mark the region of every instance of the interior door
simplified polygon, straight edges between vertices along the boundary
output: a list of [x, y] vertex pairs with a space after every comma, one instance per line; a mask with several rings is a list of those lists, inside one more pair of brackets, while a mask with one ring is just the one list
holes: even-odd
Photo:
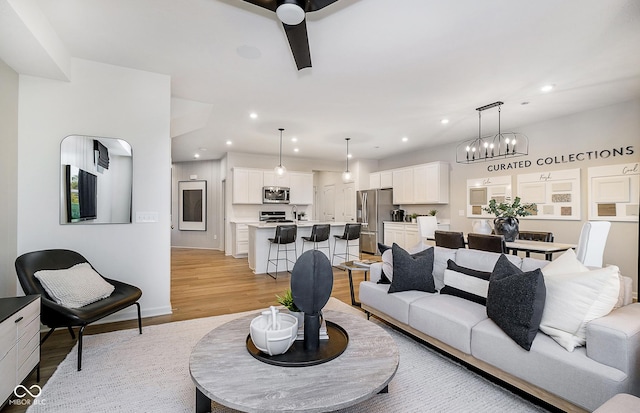
[[335, 187], [332, 183], [331, 185], [324, 185], [322, 193], [323, 195], [322, 210], [323, 221], [335, 221]]
[[344, 187], [343, 191], [344, 197], [344, 222], [355, 222], [356, 204], [356, 199], [355, 184], [351, 183]]

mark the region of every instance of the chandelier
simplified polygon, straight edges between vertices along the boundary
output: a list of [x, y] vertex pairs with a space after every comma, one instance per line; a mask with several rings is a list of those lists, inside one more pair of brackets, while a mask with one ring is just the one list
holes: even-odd
[[[479, 121], [478, 133], [478, 137], [463, 142], [458, 145], [456, 149], [456, 163], [468, 163], [480, 161], [488, 161], [496, 159], [523, 156], [528, 154], [528, 139], [524, 134], [513, 132], [501, 132], [501, 106], [505, 103], [498, 101], [493, 103], [477, 108]], [[492, 135], [482, 136], [481, 129], [481, 115], [483, 111], [494, 107], [498, 107], [498, 134]]]

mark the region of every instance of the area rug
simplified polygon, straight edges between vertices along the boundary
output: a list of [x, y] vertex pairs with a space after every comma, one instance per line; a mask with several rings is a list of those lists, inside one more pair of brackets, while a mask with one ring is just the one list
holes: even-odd
[[[77, 347], [73, 348], [43, 388], [38, 404], [30, 407], [28, 412], [179, 412], [192, 413], [195, 409], [195, 388], [189, 374], [189, 356], [196, 343], [212, 329], [235, 318], [259, 311], [252, 311], [144, 327], [142, 336], [134, 329], [88, 336], [84, 338], [83, 371], [77, 372]], [[392, 335], [399, 347], [400, 361], [398, 371], [389, 385], [389, 393], [377, 395], [365, 402], [340, 411], [346, 413], [397, 412], [541, 412], [545, 410], [493, 383], [384, 324], [374, 320]], [[332, 298], [327, 305], [327, 309], [350, 312], [364, 316], [362, 312]], [[213, 403], [212, 412], [219, 413], [236, 411]]]

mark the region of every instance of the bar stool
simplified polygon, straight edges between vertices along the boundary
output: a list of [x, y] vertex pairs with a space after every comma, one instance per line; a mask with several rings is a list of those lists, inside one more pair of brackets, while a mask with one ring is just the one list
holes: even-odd
[[[275, 279], [277, 278], [278, 268], [278, 262], [281, 260], [285, 260], [287, 271], [289, 273], [288, 263], [290, 262], [295, 265], [295, 261], [290, 260], [288, 255], [290, 251], [294, 252], [297, 259], [297, 249], [296, 245], [297, 229], [297, 225], [280, 225], [276, 227], [275, 237], [267, 239], [270, 241], [267, 265], [267, 274]], [[277, 244], [277, 252], [275, 260], [271, 255], [272, 247]], [[274, 274], [269, 272], [269, 264], [275, 265], [276, 269]], [[280, 252], [284, 250], [285, 256], [284, 258], [280, 258]], [[290, 244], [293, 244], [294, 248], [290, 249]]]
[[[309, 237], [301, 237], [303, 241], [302, 249], [302, 253], [304, 253], [305, 243], [308, 242], [312, 242], [314, 250], [325, 248], [329, 250], [328, 256], [331, 256], [331, 252], [329, 239], [330, 233], [330, 224], [314, 224], [312, 228], [311, 233]], [[318, 243], [327, 241], [327, 246], [318, 246]]]
[[[359, 254], [357, 255], [350, 254], [350, 250], [349, 249], [350, 245], [350, 241], [359, 241], [361, 230], [361, 224], [346, 223], [345, 228], [343, 235], [334, 235], [334, 245], [332, 258], [331, 262], [333, 266], [333, 264], [336, 256], [344, 258], [344, 261], [350, 261], [348, 257], [355, 257], [359, 259]], [[339, 239], [345, 241], [345, 253], [336, 253], [336, 244]]]

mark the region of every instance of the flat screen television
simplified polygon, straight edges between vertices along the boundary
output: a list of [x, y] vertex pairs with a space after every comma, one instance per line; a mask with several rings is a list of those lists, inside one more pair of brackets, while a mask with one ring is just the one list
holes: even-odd
[[97, 219], [97, 176], [72, 165], [65, 165], [66, 181], [66, 190], [67, 222], [76, 222]]

